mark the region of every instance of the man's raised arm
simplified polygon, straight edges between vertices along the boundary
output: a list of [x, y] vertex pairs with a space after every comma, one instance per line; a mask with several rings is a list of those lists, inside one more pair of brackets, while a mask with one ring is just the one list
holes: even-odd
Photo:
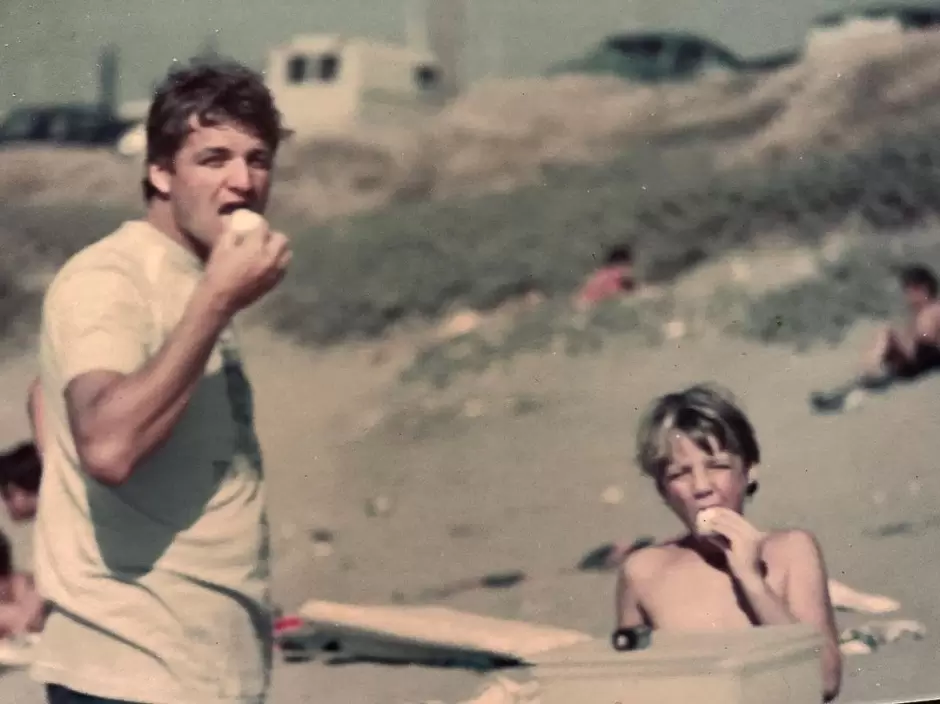
[[[107, 485], [119, 485], [129, 478], [137, 465], [165, 441], [184, 412], [218, 337], [235, 313], [262, 296], [282, 278], [289, 256], [285, 237], [266, 233], [245, 239], [223, 236], [208, 262], [204, 276], [196, 288], [181, 319], [157, 353], [149, 358], [145, 350], [147, 302], [128, 280], [113, 272], [90, 272], [74, 276], [94, 285], [95, 302], [85, 293], [85, 310], [69, 309], [67, 299], [50, 305], [50, 316], [59, 315], [48, 323], [54, 337], [58, 331], [58, 354], [72, 362], [63, 364], [66, 381], [65, 398], [70, 425], [81, 463], [90, 476]], [[59, 292], [58, 299], [68, 298]]]

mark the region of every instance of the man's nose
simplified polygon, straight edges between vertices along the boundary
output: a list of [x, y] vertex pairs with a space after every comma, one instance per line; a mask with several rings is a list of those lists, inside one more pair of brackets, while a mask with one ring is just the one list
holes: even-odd
[[244, 159], [233, 159], [229, 164], [226, 176], [226, 185], [232, 190], [240, 192], [247, 192], [252, 188], [250, 168]]

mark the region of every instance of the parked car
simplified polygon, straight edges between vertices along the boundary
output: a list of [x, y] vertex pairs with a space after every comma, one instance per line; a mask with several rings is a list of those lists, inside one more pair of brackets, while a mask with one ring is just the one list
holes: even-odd
[[0, 125], [0, 144], [29, 143], [48, 143], [93, 146], [113, 145], [132, 123], [94, 105], [74, 104], [47, 104], [25, 106], [12, 109]]
[[814, 29], [831, 31], [848, 25], [854, 21], [882, 22], [894, 24], [902, 31], [920, 31], [931, 30], [940, 28], [940, 7], [920, 5], [892, 4], [885, 4], [851, 9], [822, 15], [815, 19], [812, 24]]
[[628, 80], [643, 82], [656, 82], [690, 80], [711, 72], [773, 71], [798, 60], [798, 52], [791, 52], [754, 59], [744, 59], [716, 42], [689, 33], [657, 31], [616, 35], [607, 38], [585, 56], [557, 65], [550, 70], [549, 74], [574, 73], [612, 74]]

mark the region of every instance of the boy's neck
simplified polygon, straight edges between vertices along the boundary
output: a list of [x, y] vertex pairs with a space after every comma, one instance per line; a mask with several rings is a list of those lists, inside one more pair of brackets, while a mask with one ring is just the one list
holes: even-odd
[[708, 564], [714, 568], [723, 571], [727, 571], [728, 569], [726, 556], [721, 547], [711, 540], [705, 540], [690, 532], [680, 542], [681, 546], [694, 552], [698, 555]]

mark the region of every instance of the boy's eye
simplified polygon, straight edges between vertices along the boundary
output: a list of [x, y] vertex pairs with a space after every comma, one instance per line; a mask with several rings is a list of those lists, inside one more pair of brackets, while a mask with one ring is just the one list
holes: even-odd
[[666, 473], [666, 477], [667, 481], [672, 481], [680, 478], [689, 474], [689, 468], [685, 467], [681, 467], [677, 468], [672, 468]]

